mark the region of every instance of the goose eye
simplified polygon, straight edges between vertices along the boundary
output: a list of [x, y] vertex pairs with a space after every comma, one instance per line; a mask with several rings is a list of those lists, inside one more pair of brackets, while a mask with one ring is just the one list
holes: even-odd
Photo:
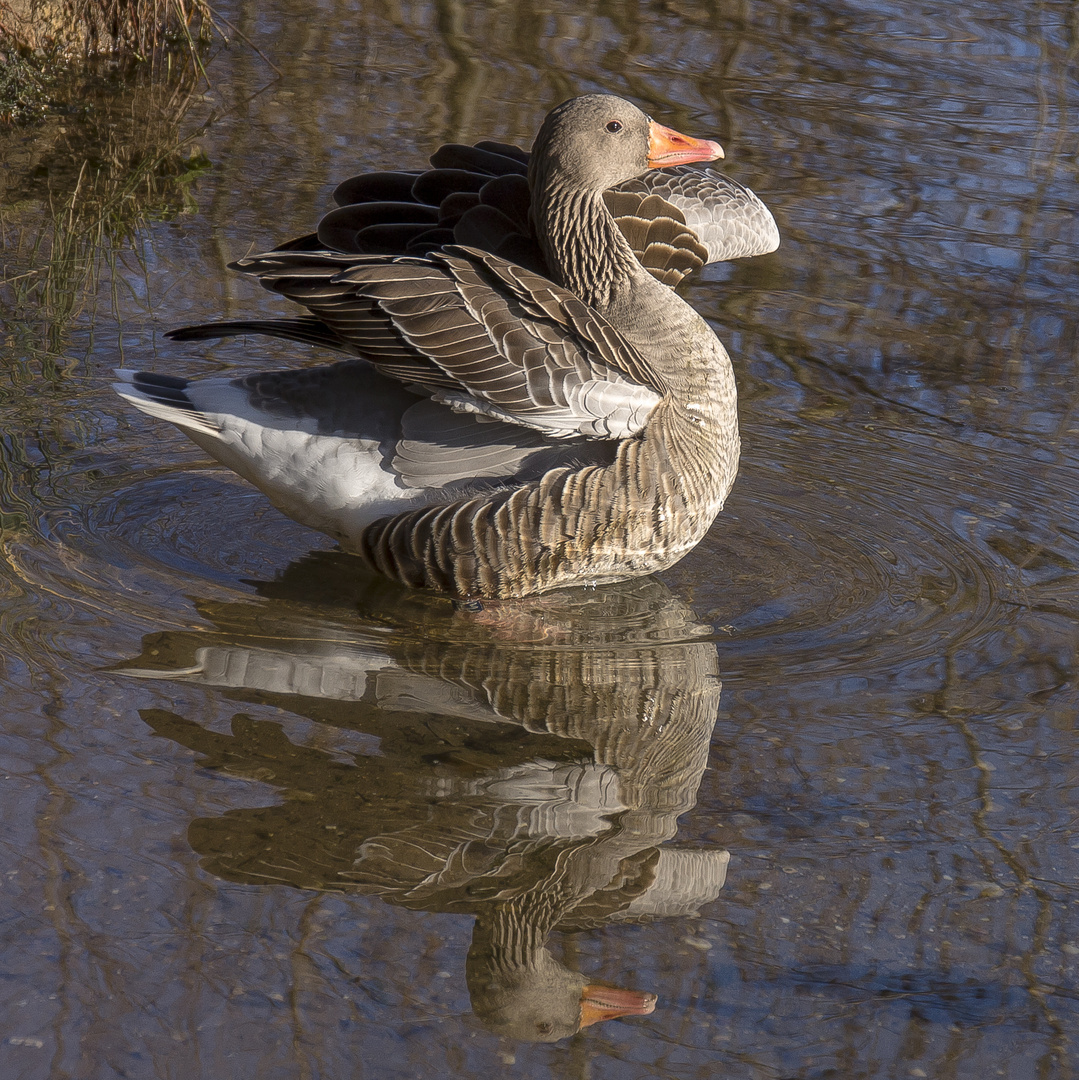
[[606, 130], [611, 133], [616, 133], [622, 130], [622, 123], [616, 120], [613, 120], [606, 125]]

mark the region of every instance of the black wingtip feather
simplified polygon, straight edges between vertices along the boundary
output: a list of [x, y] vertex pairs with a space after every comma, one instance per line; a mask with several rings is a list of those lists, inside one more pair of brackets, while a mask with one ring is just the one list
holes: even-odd
[[195, 407], [185, 393], [189, 381], [179, 377], [148, 372], [136, 372], [132, 378], [132, 386], [148, 397], [163, 404], [194, 411]]
[[302, 317], [294, 319], [270, 320], [246, 320], [201, 324], [174, 329], [166, 334], [169, 339], [179, 341], [212, 340], [227, 337], [260, 334], [343, 351], [352, 351], [346, 342], [328, 326], [320, 320], [312, 317]]

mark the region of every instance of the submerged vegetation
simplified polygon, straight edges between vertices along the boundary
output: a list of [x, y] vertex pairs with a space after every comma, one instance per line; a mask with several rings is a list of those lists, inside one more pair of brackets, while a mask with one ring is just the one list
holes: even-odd
[[47, 113], [50, 102], [49, 89], [54, 77], [50, 67], [40, 62], [36, 62], [17, 52], [0, 55], [0, 125], [5, 125], [43, 119]]
[[196, 89], [204, 73], [200, 51], [217, 25], [205, 0], [66, 0], [62, 4], [30, 0], [0, 0], [0, 157], [6, 165], [0, 173], [0, 316], [7, 330], [0, 342], [7, 367], [35, 356], [51, 368], [66, 344], [71, 322], [96, 294], [101, 271], [122, 252], [140, 253], [140, 231], [147, 222], [175, 216], [193, 207], [190, 181], [210, 167], [196, 140], [202, 127], [192, 108], [203, 99]]
[[209, 162], [195, 142], [199, 129], [184, 131], [195, 99], [191, 75], [178, 82], [160, 82], [144, 75], [133, 88], [83, 81], [84, 103], [34, 129], [32, 138], [5, 137], [13, 166], [8, 188], [0, 190], [0, 239], [4, 252], [0, 275], [0, 310], [8, 327], [7, 347], [16, 333], [24, 339], [15, 354], [62, 351], [70, 321], [81, 312], [87, 298], [94, 296], [101, 271], [120, 249], [138, 251], [138, 232], [148, 221], [175, 216], [194, 206], [189, 182], [209, 167]]

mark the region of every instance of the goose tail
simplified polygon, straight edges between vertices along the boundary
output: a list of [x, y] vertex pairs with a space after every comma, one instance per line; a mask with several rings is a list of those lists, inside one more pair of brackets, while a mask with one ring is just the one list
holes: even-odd
[[169, 422], [185, 430], [216, 434], [221, 430], [199, 410], [187, 395], [188, 381], [179, 377], [117, 368], [114, 373], [119, 381], [113, 383], [113, 389], [124, 399], [146, 414]]

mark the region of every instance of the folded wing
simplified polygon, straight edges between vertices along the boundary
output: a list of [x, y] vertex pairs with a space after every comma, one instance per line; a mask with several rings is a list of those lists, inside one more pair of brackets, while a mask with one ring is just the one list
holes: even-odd
[[[237, 267], [259, 278], [264, 286], [307, 307], [315, 320], [286, 320], [281, 335], [336, 345], [366, 359], [382, 372], [459, 412], [527, 427], [551, 436], [619, 440], [640, 432], [666, 388], [635, 349], [600, 316], [571, 293], [523, 267], [476, 249], [452, 247], [431, 253], [427, 259], [349, 256], [323, 251], [275, 251], [240, 261]], [[257, 330], [274, 333], [274, 322], [214, 325], [174, 335], [186, 339]]]
[[706, 167], [682, 166], [667, 170], [653, 170], [641, 178], [621, 185], [617, 191], [640, 194], [647, 199], [659, 198], [682, 213], [687, 225], [707, 251], [706, 263], [711, 263], [763, 254], [776, 250], [781, 241], [773, 216], [761, 200], [749, 189], [716, 170]]

